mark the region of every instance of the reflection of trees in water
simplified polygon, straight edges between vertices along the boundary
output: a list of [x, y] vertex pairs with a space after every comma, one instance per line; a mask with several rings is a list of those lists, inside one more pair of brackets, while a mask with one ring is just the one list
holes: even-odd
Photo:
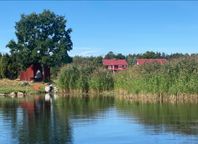
[[[110, 107], [114, 104], [114, 98], [112, 97], [93, 97], [95, 98], [86, 97], [82, 98], [78, 97], [79, 98], [73, 97], [68, 97], [66, 98], [60, 98], [56, 100], [55, 104], [57, 109], [60, 116], [61, 117], [70, 115], [70, 118], [80, 119], [83, 118], [93, 118], [103, 111], [104, 111]], [[64, 112], [64, 116], [63, 114]]]
[[[6, 121], [6, 129], [1, 130], [6, 133], [7, 131], [11, 130], [12, 133], [10, 134], [14, 137], [15, 137], [17, 132], [16, 131], [12, 131], [12, 128], [17, 127], [17, 114], [18, 108], [17, 108], [20, 102], [12, 99], [11, 98], [7, 99], [9, 98], [2, 98], [0, 101], [0, 119], [2, 119], [5, 123]], [[0, 143], [4, 143], [6, 142], [2, 142]]]
[[17, 139], [17, 143], [24, 144], [30, 143], [28, 144], [43, 143], [49, 144], [54, 143], [72, 143], [72, 134], [71, 127], [70, 127], [68, 119], [66, 119], [60, 123], [59, 119], [56, 118], [56, 113], [54, 108], [50, 101], [46, 101], [45, 102], [43, 98], [37, 98], [39, 99], [29, 100], [24, 100], [20, 102], [17, 102], [22, 108], [13, 107], [9, 105], [11, 109], [7, 109], [9, 108], [4, 105], [2, 111], [5, 113], [9, 113], [7, 115], [11, 121], [9, 122], [12, 126], [12, 133], [13, 137]]
[[169, 131], [183, 134], [198, 135], [198, 114], [197, 116], [198, 110], [198, 105], [192, 105], [182, 104], [178, 105], [166, 104], [142, 104], [132, 103], [125, 101], [116, 101], [116, 106], [121, 112], [126, 114], [126, 116], [135, 116], [138, 120], [140, 122], [144, 124], [145, 124], [146, 129], [153, 129], [155, 133], [156, 132], [159, 133], [159, 131]]
[[[12, 136], [16, 139], [17, 143], [23, 144], [47, 143], [45, 144], [57, 143], [55, 144], [62, 143], [72, 143], [72, 130], [71, 125], [69, 119], [72, 118], [93, 118], [98, 115], [102, 111], [103, 111], [113, 105], [114, 99], [112, 98], [102, 98], [104, 97], [92, 98], [60, 98], [55, 101], [51, 100], [45, 101], [45, 98], [37, 97], [31, 100], [27, 99], [21, 99], [19, 102], [18, 100], [6, 101], [4, 103], [0, 103], [1, 110], [4, 114], [5, 119], [10, 119], [10, 123], [12, 131]], [[17, 106], [20, 105], [20, 108]], [[78, 117], [74, 116], [78, 115]]]

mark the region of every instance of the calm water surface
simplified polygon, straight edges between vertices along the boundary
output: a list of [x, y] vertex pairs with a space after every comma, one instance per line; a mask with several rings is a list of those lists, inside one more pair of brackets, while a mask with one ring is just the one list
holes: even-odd
[[0, 144], [145, 144], [189, 144], [198, 144], [198, 105], [170, 105], [148, 104], [137, 104], [124, 101], [116, 100], [111, 97], [89, 98], [59, 98], [55, 99], [53, 98], [36, 96], [28, 99], [0, 99]]

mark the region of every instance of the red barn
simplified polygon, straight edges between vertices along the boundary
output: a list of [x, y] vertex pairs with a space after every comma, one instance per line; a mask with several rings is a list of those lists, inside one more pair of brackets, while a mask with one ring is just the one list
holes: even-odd
[[136, 65], [141, 65], [149, 63], [156, 63], [160, 64], [164, 64], [168, 61], [165, 59], [136, 59]]
[[20, 80], [23, 81], [30, 81], [35, 80], [35, 77], [38, 71], [40, 71], [41, 75], [41, 80], [50, 80], [50, 68], [48, 67], [44, 67], [43, 71], [42, 72], [42, 68], [40, 64], [32, 64], [31, 66], [26, 69], [26, 70], [21, 72], [20, 75]]
[[105, 67], [106, 68], [110, 70], [115, 71], [126, 70], [128, 68], [128, 64], [126, 60], [124, 59], [103, 59], [103, 64]]

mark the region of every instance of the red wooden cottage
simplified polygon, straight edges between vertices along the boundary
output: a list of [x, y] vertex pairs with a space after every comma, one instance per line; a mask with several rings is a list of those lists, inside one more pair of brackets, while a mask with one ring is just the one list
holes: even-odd
[[126, 70], [128, 68], [128, 64], [126, 60], [124, 59], [103, 59], [103, 64], [105, 67], [106, 68], [109, 70], [116, 71]]
[[149, 63], [156, 63], [160, 64], [164, 64], [168, 61], [165, 59], [136, 59], [136, 65], [141, 65]]
[[45, 80], [50, 80], [50, 68], [48, 67], [44, 67], [43, 70], [40, 64], [32, 64], [31, 66], [26, 69], [26, 70], [21, 72], [20, 75], [20, 80], [23, 81], [29, 81], [36, 80], [36, 79], [38, 76], [39, 73], [39, 79], [40, 81]]

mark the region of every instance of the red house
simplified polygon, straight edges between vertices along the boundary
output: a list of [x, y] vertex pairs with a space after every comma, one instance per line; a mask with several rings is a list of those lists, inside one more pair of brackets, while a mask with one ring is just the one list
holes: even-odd
[[128, 64], [126, 60], [124, 59], [103, 59], [103, 64], [105, 67], [106, 68], [109, 70], [116, 71], [126, 70], [128, 68]]
[[20, 75], [20, 80], [23, 81], [30, 81], [35, 80], [35, 78], [38, 72], [40, 72], [40, 78], [41, 76], [40, 80], [50, 80], [50, 68], [48, 67], [44, 67], [43, 71], [42, 72], [42, 68], [40, 64], [32, 64], [31, 66], [26, 69], [26, 70], [21, 72]]
[[136, 65], [141, 65], [149, 63], [156, 63], [160, 64], [164, 64], [168, 61], [165, 59], [136, 59]]

